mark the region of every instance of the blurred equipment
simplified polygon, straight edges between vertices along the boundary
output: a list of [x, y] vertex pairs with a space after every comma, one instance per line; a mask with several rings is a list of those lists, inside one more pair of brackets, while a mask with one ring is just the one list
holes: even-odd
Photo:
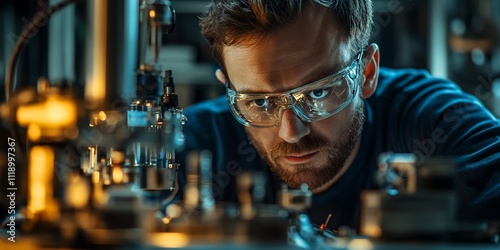
[[[36, 238], [41, 247], [56, 247], [60, 244], [118, 245], [127, 242], [141, 242], [154, 223], [154, 217], [159, 205], [160, 191], [167, 190], [174, 194], [177, 190], [177, 173], [179, 166], [175, 160], [175, 150], [183, 147], [184, 139], [182, 128], [186, 120], [178, 104], [172, 70], [161, 71], [161, 65], [144, 63], [145, 54], [141, 54], [139, 70], [136, 52], [139, 48], [139, 33], [151, 33], [153, 53], [157, 54], [163, 32], [172, 30], [175, 23], [175, 12], [168, 1], [156, 0], [141, 1], [135, 0], [105, 1], [87, 1], [89, 26], [87, 55], [92, 55], [88, 58], [86, 68], [87, 74], [84, 100], [79, 99], [75, 87], [52, 86], [46, 78], [40, 78], [36, 89], [19, 90], [14, 92], [14, 76], [17, 57], [29, 36], [20, 37], [9, 65], [6, 88], [8, 102], [2, 106], [2, 116], [13, 128], [15, 140], [20, 143], [18, 151], [26, 150], [29, 163], [26, 167], [28, 174], [28, 202], [22, 229]], [[49, 9], [50, 14], [75, 1], [65, 1]], [[39, 27], [40, 18], [36, 18], [27, 30]], [[22, 128], [26, 129], [26, 149], [24, 147], [24, 134], [19, 132]], [[62, 238], [64, 241], [50, 241], [50, 237]], [[146, 42], [148, 37], [140, 37]], [[22, 172], [21, 165], [18, 172]]]
[[169, 204], [166, 208], [166, 216], [163, 220], [164, 224], [160, 231], [165, 232], [172, 232], [184, 235], [188, 238], [191, 245], [212, 244], [253, 244], [257, 243], [276, 244], [285, 246], [287, 241], [287, 231], [289, 224], [287, 211], [276, 204], [262, 204], [265, 187], [265, 176], [261, 173], [254, 173], [244, 172], [238, 176], [238, 196], [239, 204], [227, 203], [215, 203], [212, 193], [211, 166], [212, 161], [210, 152], [206, 151], [191, 152], [188, 158], [189, 162], [187, 168], [187, 181], [184, 191], [184, 201]]
[[[484, 105], [491, 110], [494, 115], [500, 118], [500, 47], [498, 41], [500, 37], [500, 23], [496, 11], [500, 6], [498, 1], [482, 1], [459, 0], [454, 2], [450, 7], [450, 15], [448, 23], [448, 34], [447, 41], [449, 50], [448, 54], [449, 62], [448, 74], [450, 79], [456, 82], [466, 91], [474, 95], [481, 100]], [[452, 10], [451, 6], [459, 6], [461, 7]]]
[[453, 158], [432, 157], [420, 158], [412, 154], [401, 154], [385, 153], [380, 156], [376, 179], [382, 190], [376, 191], [365, 190], [362, 194], [361, 233], [379, 239], [432, 239], [445, 240], [456, 239], [474, 241], [489, 240], [493, 237], [486, 222], [471, 222], [460, 220], [457, 215], [459, 200], [457, 193], [457, 177]]

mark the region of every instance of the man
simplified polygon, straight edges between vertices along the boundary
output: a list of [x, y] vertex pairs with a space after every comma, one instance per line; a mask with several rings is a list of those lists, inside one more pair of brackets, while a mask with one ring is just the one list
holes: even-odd
[[[359, 228], [360, 191], [377, 188], [374, 178], [378, 155], [386, 151], [415, 153], [422, 156], [449, 155], [457, 157], [463, 202], [463, 210], [471, 219], [487, 215], [499, 218], [499, 210], [494, 205], [500, 201], [500, 127], [498, 121], [473, 97], [462, 92], [455, 84], [445, 80], [433, 78], [423, 71], [411, 70], [398, 71], [379, 68], [379, 50], [376, 44], [368, 44], [372, 22], [371, 0], [295, 0], [285, 1], [247, 0], [216, 0], [201, 20], [202, 31], [222, 68], [215, 75], [227, 88], [227, 96], [198, 104], [186, 110], [188, 121], [185, 127], [187, 145], [185, 151], [208, 149], [213, 153], [213, 179], [216, 198], [223, 201], [237, 201], [235, 179], [242, 171], [262, 171], [268, 176], [265, 202], [276, 203], [275, 196], [282, 183], [296, 189], [305, 182], [313, 192], [313, 206], [308, 212], [313, 223], [320, 224], [332, 213], [329, 228], [334, 229], [342, 225]], [[180, 175], [181, 187], [186, 178]], [[186, 154], [181, 153], [178, 159], [183, 160]]]

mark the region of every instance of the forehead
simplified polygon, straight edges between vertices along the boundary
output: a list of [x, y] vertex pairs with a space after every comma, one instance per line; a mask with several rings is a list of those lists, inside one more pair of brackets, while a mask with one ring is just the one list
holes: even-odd
[[224, 60], [228, 76], [237, 91], [254, 92], [279, 92], [289, 90], [324, 77], [343, 66], [350, 59], [349, 47], [344, 35], [334, 15], [325, 7], [314, 6], [307, 6], [297, 21], [264, 37], [247, 37], [244, 42], [234, 45], [228, 46], [223, 49]]

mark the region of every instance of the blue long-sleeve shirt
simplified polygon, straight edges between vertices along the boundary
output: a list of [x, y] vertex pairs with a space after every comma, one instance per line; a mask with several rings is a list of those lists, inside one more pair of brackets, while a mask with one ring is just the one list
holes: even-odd
[[[374, 95], [365, 100], [365, 110], [366, 120], [363, 129], [359, 151], [352, 164], [340, 179], [326, 191], [313, 196], [313, 206], [308, 212], [312, 222], [320, 225], [329, 214], [333, 214], [328, 227], [335, 229], [342, 225], [358, 228], [360, 211], [360, 191], [377, 188], [374, 178], [378, 157], [381, 153], [391, 151], [395, 153], [413, 153], [420, 156], [446, 155], [456, 157], [458, 169], [459, 193], [462, 204], [460, 210], [464, 218], [475, 219], [500, 219], [500, 123], [474, 96], [465, 93], [454, 83], [447, 80], [432, 77], [426, 71], [416, 70], [394, 70], [381, 68], [379, 74], [378, 85]], [[188, 120], [184, 128], [186, 143], [184, 151], [179, 152], [177, 158], [182, 168], [179, 176], [181, 191], [185, 181], [184, 169], [186, 153], [193, 150], [207, 149], [213, 153], [213, 189], [216, 200], [237, 202], [237, 197], [235, 180], [237, 175], [244, 171], [259, 171], [267, 174], [267, 181], [265, 203], [276, 203], [276, 194], [282, 184], [261, 158], [249, 140], [242, 126], [232, 117], [225, 96], [196, 104], [184, 110]]]

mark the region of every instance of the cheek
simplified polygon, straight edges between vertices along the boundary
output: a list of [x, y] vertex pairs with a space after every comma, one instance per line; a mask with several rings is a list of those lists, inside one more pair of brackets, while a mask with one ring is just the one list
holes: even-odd
[[249, 133], [253, 140], [265, 147], [267, 149], [271, 147], [275, 141], [277, 141], [278, 132], [279, 132], [277, 128], [247, 128], [247, 133]]
[[340, 131], [339, 126], [341, 125], [342, 121], [343, 120], [337, 119], [336, 115], [334, 115], [334, 116], [311, 124], [311, 134], [313, 135], [320, 136], [325, 139], [327, 139], [330, 141], [334, 140], [334, 138], [338, 137], [339, 131]]
[[357, 97], [351, 104], [341, 111], [326, 119], [311, 123], [311, 134], [319, 135], [325, 138], [329, 138], [330, 141], [334, 140], [342, 136], [342, 133], [345, 133], [346, 129], [348, 130], [352, 121], [352, 117], [354, 116], [354, 108], [355, 106], [354, 101], [358, 99]]

